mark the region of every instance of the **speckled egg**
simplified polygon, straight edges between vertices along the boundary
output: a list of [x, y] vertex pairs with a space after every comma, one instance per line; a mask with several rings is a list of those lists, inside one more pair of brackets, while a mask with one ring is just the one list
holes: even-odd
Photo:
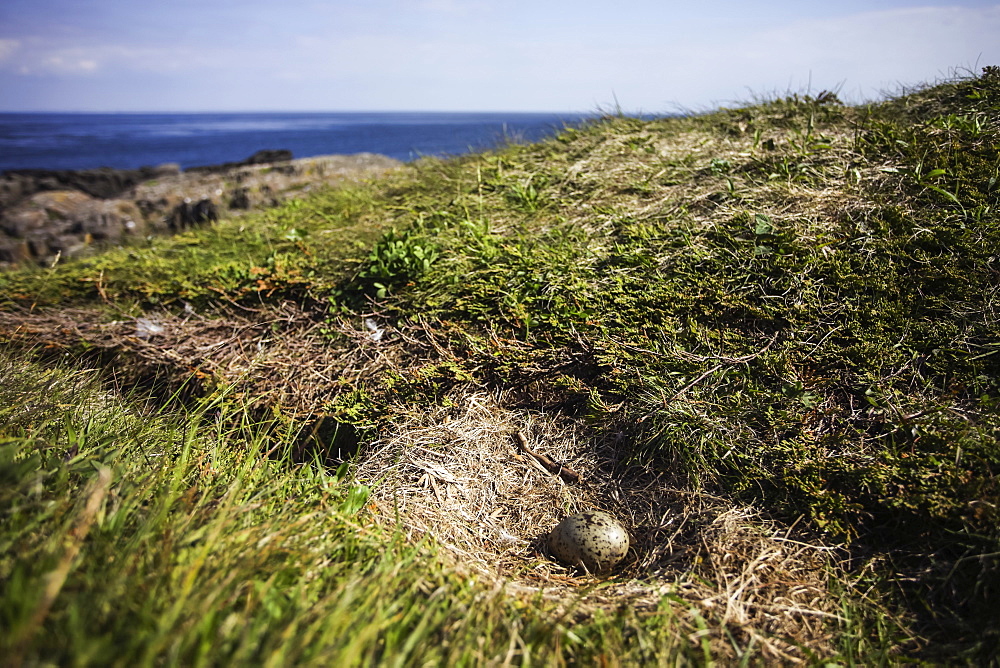
[[585, 568], [589, 573], [602, 573], [614, 568], [626, 555], [630, 545], [628, 532], [620, 522], [608, 513], [597, 511], [586, 511], [565, 518], [553, 529], [548, 538], [548, 546], [551, 554], [559, 561], [567, 565]]

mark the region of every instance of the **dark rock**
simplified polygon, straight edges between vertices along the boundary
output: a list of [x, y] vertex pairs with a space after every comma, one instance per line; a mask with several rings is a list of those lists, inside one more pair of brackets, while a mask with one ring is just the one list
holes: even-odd
[[262, 150], [255, 153], [242, 164], [247, 165], [268, 164], [282, 162], [287, 162], [293, 160], [293, 154], [290, 150]]
[[27, 243], [24, 239], [0, 238], [0, 263], [9, 264], [19, 264], [27, 262], [33, 258]]
[[136, 199], [135, 203], [145, 218], [150, 219], [155, 219], [155, 217], [162, 214], [171, 208], [171, 202], [165, 197], [160, 197], [155, 199], [145, 198]]
[[230, 209], [239, 210], [245, 210], [251, 208], [251, 202], [249, 189], [245, 187], [239, 187], [233, 191], [228, 204]]
[[4, 211], [0, 229], [8, 235], [16, 237], [26, 237], [44, 228], [56, 234], [67, 232], [72, 227], [74, 218], [78, 219], [80, 215], [87, 216], [93, 212], [94, 199], [83, 193], [72, 191], [56, 191], [35, 194], [11, 208]]
[[216, 173], [229, 171], [243, 167], [258, 165], [270, 164], [288, 162], [293, 159], [293, 155], [291, 151], [285, 150], [262, 150], [255, 153], [243, 161], [224, 163], [213, 165], [200, 166], [188, 168], [185, 172], [192, 173]]
[[19, 262], [31, 256], [44, 263], [57, 254], [65, 258], [77, 255], [94, 243], [120, 243], [125, 236], [143, 234], [146, 229], [144, 217], [136, 204], [127, 200], [101, 200], [76, 191], [53, 191], [37, 193], [5, 211], [0, 219], [0, 262]]
[[[55, 254], [48, 242], [49, 242], [50, 237], [44, 237], [40, 238], [32, 238], [27, 241], [27, 246], [29, 253], [32, 257], [43, 259]], [[51, 237], [51, 239], [55, 239], [57, 237]]]
[[208, 198], [203, 198], [194, 203], [189, 198], [175, 207], [171, 215], [169, 225], [171, 230], [180, 231], [193, 226], [216, 221], [219, 217], [218, 210], [214, 202]]
[[79, 171], [30, 169], [5, 171], [0, 177], [0, 207], [5, 207], [19, 200], [39, 192], [75, 190], [97, 198], [106, 199], [115, 198], [136, 185], [151, 180], [179, 174], [179, 166], [171, 164], [154, 167], [144, 167], [133, 170], [122, 170], [106, 168]]

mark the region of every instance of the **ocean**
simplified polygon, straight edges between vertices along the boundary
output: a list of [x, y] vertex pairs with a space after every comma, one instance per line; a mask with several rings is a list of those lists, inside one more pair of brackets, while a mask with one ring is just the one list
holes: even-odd
[[0, 113], [0, 171], [29, 168], [78, 170], [102, 167], [129, 169], [175, 162], [184, 168], [243, 160], [261, 149], [289, 149], [296, 159], [326, 154], [379, 153], [407, 162], [427, 155], [453, 155], [489, 148], [506, 141], [535, 141], [589, 118], [585, 114], [525, 113], [413, 113], [391, 112], [373, 113], [347, 112], [329, 113]]

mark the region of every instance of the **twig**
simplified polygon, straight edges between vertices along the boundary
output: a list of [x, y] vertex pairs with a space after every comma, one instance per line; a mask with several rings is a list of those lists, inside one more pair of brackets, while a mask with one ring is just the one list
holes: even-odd
[[677, 399], [681, 396], [688, 390], [713, 373], [721, 369], [725, 365], [721, 363], [706, 371], [677, 391], [669, 399], [664, 401], [664, 406]]
[[526, 438], [522, 431], [517, 431], [515, 437], [523, 451], [534, 458], [549, 471], [563, 478], [566, 482], [575, 483], [580, 481], [580, 474], [567, 466], [556, 462], [544, 455], [533, 451], [529, 446]]

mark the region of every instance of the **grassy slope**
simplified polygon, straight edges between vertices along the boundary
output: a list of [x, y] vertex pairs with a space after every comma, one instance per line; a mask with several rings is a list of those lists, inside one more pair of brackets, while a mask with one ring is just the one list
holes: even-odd
[[[631, 461], [809, 528], [820, 542], [843, 542], [848, 558], [844, 621], [834, 624], [841, 655], [820, 658], [874, 662], [901, 651], [941, 659], [995, 657], [1000, 639], [993, 609], [999, 592], [1000, 351], [997, 335], [1000, 74], [990, 69], [981, 77], [942, 84], [871, 107], [845, 108], [829, 97], [797, 97], [685, 119], [607, 119], [546, 142], [448, 161], [430, 161], [377, 184], [326, 193], [261, 215], [56, 268], [0, 276], [9, 309], [89, 304], [113, 317], [188, 303], [202, 311], [293, 300], [325, 315], [376, 312], [383, 323], [425, 322], [451, 354], [448, 360], [359, 381], [351, 402], [328, 407], [369, 433], [403, 404], [419, 409], [464, 381], [519, 389], [521, 400], [588, 421], [596, 435], [617, 433]], [[526, 602], [454, 576], [430, 545], [409, 546], [362, 508], [364, 491], [286, 458], [261, 462], [259, 452], [291, 445], [295, 425], [263, 424], [223, 402], [196, 415], [143, 417], [127, 406], [95, 414], [93, 389], [67, 394], [72, 372], [44, 372], [17, 360], [5, 393], [32, 398], [6, 413], [3, 584], [5, 641], [27, 658], [101, 660], [111, 656], [213, 661], [397, 657], [408, 661], [503, 658], [545, 661], [618, 657], [624, 660], [753, 656], [754, 646], [738, 633], [722, 646], [697, 641], [697, 621], [668, 599], [656, 616], [612, 611], [572, 625], [543, 601]]]

